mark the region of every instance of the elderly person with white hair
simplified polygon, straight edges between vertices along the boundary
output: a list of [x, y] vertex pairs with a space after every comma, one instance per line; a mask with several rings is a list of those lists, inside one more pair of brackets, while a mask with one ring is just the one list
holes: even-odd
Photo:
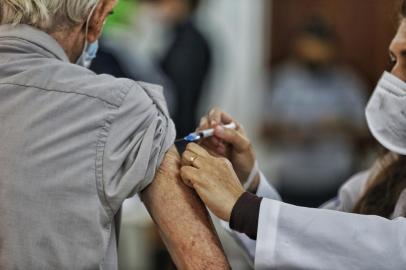
[[115, 4], [115, 0], [1, 0], [0, 5], [0, 147], [0, 269], [117, 269], [118, 222], [122, 201], [138, 192], [156, 223], [178, 269], [228, 269], [229, 266], [206, 210], [197, 197], [179, 178], [179, 156], [173, 145], [175, 133], [173, 124], [169, 117], [161, 89], [152, 85], [104, 75], [96, 75], [87, 69], [97, 50], [97, 42], [105, 21]]

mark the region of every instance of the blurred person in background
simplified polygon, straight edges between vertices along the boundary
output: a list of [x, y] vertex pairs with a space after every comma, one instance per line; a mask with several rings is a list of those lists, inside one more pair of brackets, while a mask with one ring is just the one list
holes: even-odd
[[[173, 116], [176, 104], [175, 96], [173, 86], [171, 82], [158, 66], [151, 63], [150, 54], [140, 49], [143, 37], [137, 31], [137, 14], [139, 14], [139, 0], [121, 0], [118, 3], [106, 24], [102, 37], [99, 42], [99, 48], [96, 59], [91, 64], [90, 69], [98, 74], [108, 74], [120, 78], [127, 78], [138, 81], [143, 81], [163, 86], [164, 93], [168, 108], [171, 116]], [[164, 44], [162, 37], [155, 41], [159, 43]], [[148, 42], [148, 46], [152, 45]], [[153, 33], [152, 28], [149, 28]]]
[[[166, 36], [166, 44], [159, 54], [154, 57], [157, 64], [173, 84], [176, 102], [173, 118], [175, 123], [178, 137], [183, 137], [195, 129], [197, 122], [197, 107], [211, 67], [211, 49], [207, 40], [195, 24], [195, 14], [200, 4], [200, 0], [142, 0], [149, 8], [144, 7], [153, 18], [162, 24], [161, 31], [156, 30], [156, 32]], [[154, 29], [159, 29], [155, 25]]]
[[197, 109], [199, 101], [211, 68], [211, 49], [207, 40], [195, 24], [195, 16], [200, 4], [200, 0], [123, 0], [114, 16], [117, 22], [108, 24], [108, 28], [101, 42], [101, 48], [97, 59], [93, 62], [91, 69], [100, 74], [105, 73], [120, 77], [125, 77], [163, 85], [171, 115], [175, 123], [178, 137], [183, 137], [195, 129], [197, 116]]
[[322, 17], [312, 17], [297, 34], [293, 44], [291, 59], [272, 70], [271, 83], [271, 88], [266, 97], [264, 127], [264, 136], [271, 146], [271, 150], [278, 158], [276, 177], [281, 196], [287, 202], [305, 206], [318, 206], [333, 195], [343, 179], [353, 172], [357, 155], [356, 143], [364, 136], [366, 127], [363, 110], [366, 102], [365, 91], [363, 84], [352, 72], [338, 64], [337, 59], [338, 52], [335, 43], [336, 39], [332, 30]]

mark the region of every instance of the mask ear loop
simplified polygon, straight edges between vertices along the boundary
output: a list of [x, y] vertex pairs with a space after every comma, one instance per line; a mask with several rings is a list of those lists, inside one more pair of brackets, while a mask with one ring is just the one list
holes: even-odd
[[84, 48], [83, 46], [82, 55], [85, 52], [88, 45], [88, 41], [87, 38], [89, 30], [89, 27], [90, 21], [97, 7], [98, 1], [92, 8], [90, 12], [86, 22], [85, 39]]

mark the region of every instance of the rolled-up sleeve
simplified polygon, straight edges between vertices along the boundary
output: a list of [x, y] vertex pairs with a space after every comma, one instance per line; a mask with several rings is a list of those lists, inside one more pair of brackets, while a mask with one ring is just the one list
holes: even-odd
[[121, 106], [116, 109], [112, 118], [103, 156], [103, 176], [100, 185], [102, 185], [104, 200], [110, 210], [114, 212], [118, 210], [125, 199], [144, 189], [153, 181], [155, 174], [161, 163], [165, 154], [173, 144], [176, 136], [174, 125], [169, 115], [161, 87], [144, 83], [135, 83], [129, 90], [125, 97]]

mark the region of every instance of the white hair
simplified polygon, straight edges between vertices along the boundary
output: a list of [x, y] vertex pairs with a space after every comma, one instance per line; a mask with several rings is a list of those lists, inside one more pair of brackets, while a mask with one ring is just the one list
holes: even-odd
[[56, 28], [65, 28], [85, 21], [90, 11], [100, 0], [0, 0], [0, 24], [11, 24], [15, 25], [20, 24], [27, 24], [45, 31], [50, 32], [56, 30]]

